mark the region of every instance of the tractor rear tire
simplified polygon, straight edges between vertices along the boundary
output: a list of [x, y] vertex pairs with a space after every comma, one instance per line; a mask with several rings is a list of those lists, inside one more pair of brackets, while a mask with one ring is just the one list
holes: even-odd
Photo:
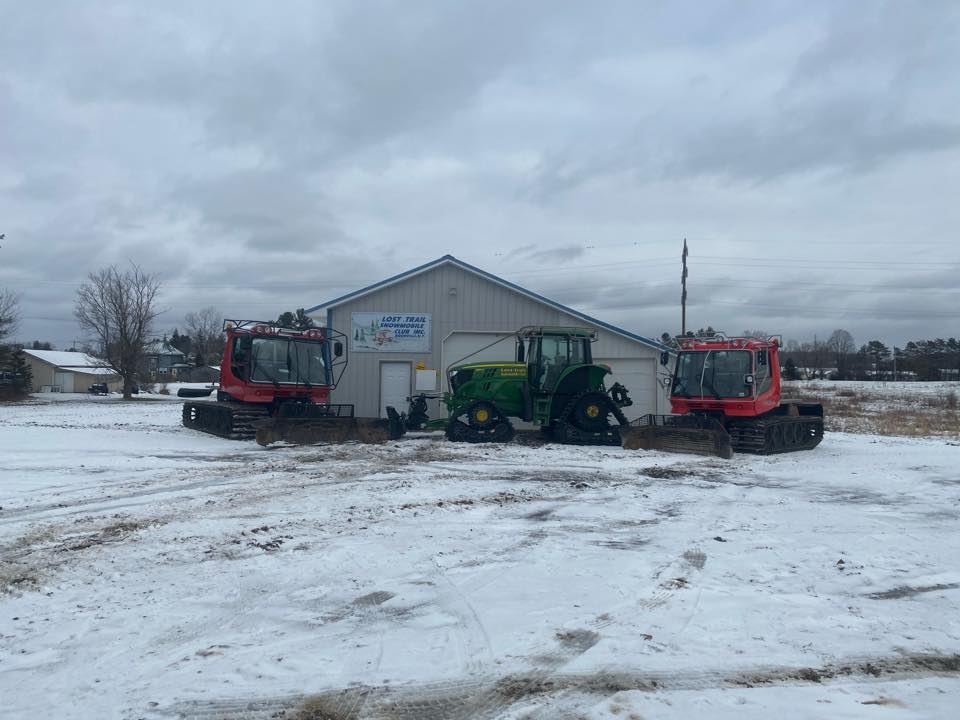
[[514, 428], [510, 422], [504, 419], [495, 426], [493, 432], [488, 439], [489, 442], [504, 443], [509, 442], [514, 438], [515, 434]]
[[579, 429], [588, 432], [604, 432], [609, 426], [608, 416], [613, 412], [615, 406], [605, 393], [597, 391], [587, 391], [574, 400], [572, 410], [566, 419]]

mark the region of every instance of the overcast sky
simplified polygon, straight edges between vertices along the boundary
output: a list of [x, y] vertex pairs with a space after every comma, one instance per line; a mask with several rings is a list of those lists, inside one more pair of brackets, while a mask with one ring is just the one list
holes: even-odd
[[690, 244], [689, 324], [736, 332], [756, 328], [802, 340], [847, 328], [859, 342], [960, 335], [960, 2], [530, 2], [250, 2], [0, 2], [0, 233], [0, 285], [21, 294], [20, 340], [46, 339], [63, 349], [82, 335], [71, 314], [77, 288], [91, 270], [132, 260], [163, 279], [159, 333], [181, 326], [186, 312], [213, 304], [227, 317], [275, 318], [281, 311], [314, 305], [447, 253], [588, 313], [649, 336], [679, 331], [679, 256], [684, 236]]

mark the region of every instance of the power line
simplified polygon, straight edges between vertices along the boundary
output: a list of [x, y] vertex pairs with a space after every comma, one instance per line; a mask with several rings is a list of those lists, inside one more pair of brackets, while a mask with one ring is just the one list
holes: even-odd
[[[936, 271], [948, 270], [960, 265], [960, 261], [892, 261], [834, 260], [819, 262], [805, 258], [782, 258], [774, 257], [697, 255], [697, 266], [734, 267], [753, 267], [783, 269], [787, 265], [791, 269], [837, 270], [852, 271], [901, 270], [906, 267]], [[653, 257], [640, 259], [588, 264], [574, 264], [568, 267], [535, 269], [514, 272], [512, 267], [501, 272], [515, 278], [532, 277], [550, 277], [573, 273], [581, 274], [585, 270], [594, 270], [640, 266], [646, 268], [670, 266], [676, 265], [676, 259], [668, 257]], [[216, 289], [254, 289], [277, 290], [277, 282], [257, 283], [240, 282], [231, 284], [221, 283], [192, 282], [188, 283], [163, 283], [164, 289], [185, 290]], [[363, 287], [372, 283], [359, 281], [333, 283], [314, 279], [299, 281], [285, 279], [282, 283], [283, 288], [310, 287], [321, 289], [335, 289]], [[46, 285], [79, 287], [85, 280], [31, 280], [5, 283], [8, 287], [33, 287], [37, 285]]]

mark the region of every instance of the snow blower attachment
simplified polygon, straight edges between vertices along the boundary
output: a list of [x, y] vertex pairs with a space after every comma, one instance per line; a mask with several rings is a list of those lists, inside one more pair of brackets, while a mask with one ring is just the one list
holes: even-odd
[[[403, 436], [405, 430], [403, 420], [393, 408], [387, 408], [388, 418], [359, 418], [354, 416], [354, 405], [329, 403], [330, 391], [335, 388], [346, 366], [344, 335], [328, 328], [295, 329], [279, 327], [268, 322], [226, 320], [223, 327], [227, 337], [221, 367], [220, 382], [215, 401], [203, 400], [184, 402], [182, 414], [183, 426], [229, 439], [256, 439], [260, 445], [283, 441], [299, 444], [356, 441], [366, 443], [380, 443]], [[186, 389], [177, 393], [182, 397], [194, 398], [210, 395], [213, 389]]]
[[641, 449], [717, 456], [729, 460], [734, 455], [730, 435], [719, 421], [712, 417], [693, 415], [659, 416], [650, 414], [633, 421], [628, 426], [620, 428], [620, 434], [622, 447], [633, 450]]

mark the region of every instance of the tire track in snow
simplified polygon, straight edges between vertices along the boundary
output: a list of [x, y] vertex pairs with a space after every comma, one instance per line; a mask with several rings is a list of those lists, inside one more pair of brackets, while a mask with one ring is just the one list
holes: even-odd
[[[492, 720], [520, 702], [539, 699], [545, 701], [559, 693], [570, 692], [606, 697], [625, 691], [663, 692], [811, 684], [828, 685], [845, 681], [894, 681], [930, 677], [960, 677], [960, 654], [915, 653], [892, 656], [861, 656], [814, 667], [782, 666], [687, 672], [630, 670], [577, 673], [519, 673], [473, 680], [355, 688], [333, 690], [310, 696], [295, 694], [256, 699], [229, 699], [179, 703], [155, 712], [156, 717], [176, 717], [186, 720], [263, 720], [280, 717], [320, 717], [332, 720]], [[356, 711], [358, 697], [363, 697], [363, 712]], [[310, 715], [309, 710], [320, 710], [327, 714]]]

